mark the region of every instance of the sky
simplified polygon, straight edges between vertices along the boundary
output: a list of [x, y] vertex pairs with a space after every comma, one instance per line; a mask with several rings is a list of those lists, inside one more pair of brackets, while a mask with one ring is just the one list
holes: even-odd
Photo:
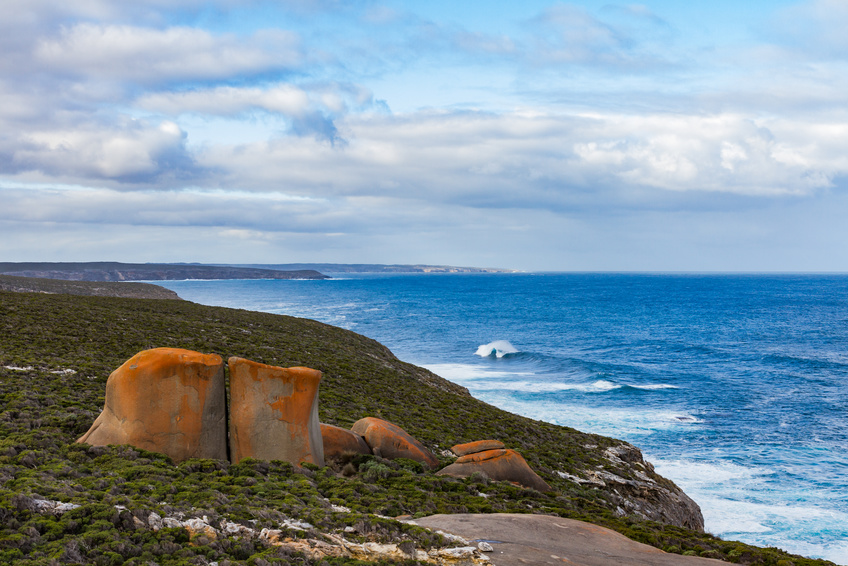
[[848, 3], [844, 0], [577, 2], [524, 1], [214, 0], [3, 0], [0, 15], [0, 261], [99, 261], [237, 263], [419, 263], [558, 271], [848, 271], [848, 33]]

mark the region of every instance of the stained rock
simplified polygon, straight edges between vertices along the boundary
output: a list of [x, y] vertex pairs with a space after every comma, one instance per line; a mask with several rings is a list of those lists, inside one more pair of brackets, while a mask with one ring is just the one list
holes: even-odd
[[451, 447], [451, 451], [457, 456], [461, 456], [481, 452], [488, 450], [500, 449], [504, 449], [505, 445], [501, 442], [496, 440], [482, 440], [456, 445]]
[[362, 436], [374, 454], [387, 459], [406, 458], [420, 462], [432, 468], [436, 468], [439, 464], [438, 459], [424, 446], [400, 427], [390, 422], [374, 417], [367, 417], [355, 422], [351, 431]]
[[495, 449], [462, 456], [452, 464], [438, 471], [436, 475], [447, 475], [455, 477], [468, 477], [477, 472], [483, 473], [490, 478], [497, 481], [509, 481], [544, 492], [551, 491], [551, 487], [531, 469], [522, 456], [516, 451], [509, 449]]
[[237, 463], [247, 457], [265, 460], [283, 460], [299, 466], [302, 461], [324, 466], [323, 444], [318, 416], [318, 390], [321, 377], [321, 371], [302, 367], [282, 368], [259, 363], [232, 356], [228, 361], [230, 372], [230, 449], [232, 462]]
[[367, 454], [372, 454], [371, 449], [365, 441], [362, 436], [344, 428], [322, 423], [320, 425], [323, 444], [324, 458], [327, 459], [339, 457], [346, 453]]
[[226, 459], [227, 434], [223, 362], [220, 356], [173, 348], [156, 348], [138, 353], [113, 372], [107, 380], [104, 408], [89, 430], [77, 442], [98, 446], [113, 444], [128, 444], [142, 449], [166, 454], [177, 462], [192, 458]]

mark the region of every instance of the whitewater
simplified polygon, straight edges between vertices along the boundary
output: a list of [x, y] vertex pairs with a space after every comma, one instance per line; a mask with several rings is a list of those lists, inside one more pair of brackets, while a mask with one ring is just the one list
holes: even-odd
[[678, 483], [702, 508], [708, 533], [848, 565], [848, 285], [848, 275], [565, 274], [430, 274], [426, 275], [346, 275], [323, 281], [194, 281], [156, 282], [195, 302], [311, 318], [359, 332], [388, 346], [399, 357], [467, 387], [475, 397], [510, 411], [541, 420], [627, 440], [640, 448], [659, 473]]

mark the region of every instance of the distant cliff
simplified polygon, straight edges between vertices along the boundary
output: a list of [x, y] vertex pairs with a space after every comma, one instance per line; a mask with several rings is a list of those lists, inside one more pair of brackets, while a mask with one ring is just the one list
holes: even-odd
[[497, 268], [448, 266], [442, 265], [410, 264], [348, 264], [326, 263], [294, 263], [292, 264], [256, 264], [242, 265], [242, 267], [287, 270], [316, 270], [323, 273], [516, 273], [517, 270]]
[[135, 264], [115, 262], [42, 262], [25, 262], [21, 263], [0, 263], [0, 274], [17, 276], [78, 281], [152, 281], [202, 279], [326, 279], [328, 277], [312, 269], [294, 270], [285, 270], [191, 264]]

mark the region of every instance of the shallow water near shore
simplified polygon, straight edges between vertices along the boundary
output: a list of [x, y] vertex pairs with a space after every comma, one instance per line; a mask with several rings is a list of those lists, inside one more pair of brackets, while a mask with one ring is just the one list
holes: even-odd
[[703, 507], [707, 531], [720, 536], [848, 564], [848, 282], [848, 275], [445, 274], [443, 275], [350, 275], [323, 281], [170, 281], [157, 283], [194, 302], [312, 318], [358, 332], [384, 343], [401, 359], [425, 367], [468, 388], [474, 396], [505, 409], [537, 419], [624, 439], [640, 447], [659, 473], [675, 481]]

